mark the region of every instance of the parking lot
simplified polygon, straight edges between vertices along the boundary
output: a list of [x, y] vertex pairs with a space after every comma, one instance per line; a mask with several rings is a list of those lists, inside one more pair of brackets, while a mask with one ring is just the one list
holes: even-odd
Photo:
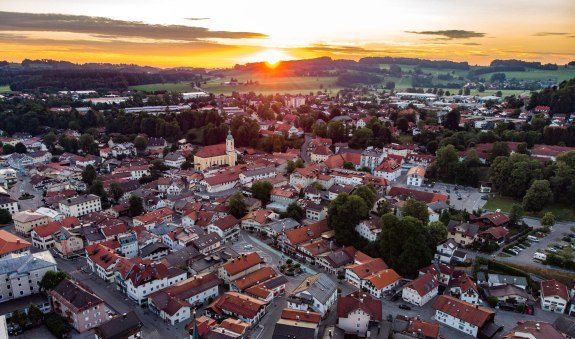
[[435, 183], [432, 188], [426, 188], [426, 190], [447, 195], [449, 197], [450, 205], [454, 208], [460, 210], [465, 210], [469, 212], [483, 208], [483, 207], [487, 201], [481, 198], [486, 195], [479, 192], [478, 188], [441, 183]]
[[[538, 241], [530, 241], [524, 242], [521, 249], [517, 255], [513, 255], [508, 253], [509, 257], [503, 255], [503, 257], [499, 257], [498, 260], [545, 267], [548, 268], [553, 268], [550, 266], [541, 264], [539, 260], [534, 260], [535, 253], [543, 253], [547, 254], [552, 253], [557, 253], [563, 250], [559, 247], [562, 246], [569, 251], [568, 247], [575, 245], [575, 238], [571, 238], [568, 236], [572, 234], [575, 237], [575, 233], [570, 230], [573, 224], [565, 223], [560, 224], [556, 224], [552, 229], [551, 233], [542, 238], [538, 238]], [[562, 239], [571, 239], [571, 243]]]

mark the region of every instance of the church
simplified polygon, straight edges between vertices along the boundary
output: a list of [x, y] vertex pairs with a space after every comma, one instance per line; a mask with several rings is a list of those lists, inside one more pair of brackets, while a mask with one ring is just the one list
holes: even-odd
[[236, 162], [236, 155], [233, 136], [229, 130], [225, 144], [221, 144], [206, 146], [195, 154], [194, 159], [195, 168], [201, 171], [213, 166], [224, 165], [235, 166]]

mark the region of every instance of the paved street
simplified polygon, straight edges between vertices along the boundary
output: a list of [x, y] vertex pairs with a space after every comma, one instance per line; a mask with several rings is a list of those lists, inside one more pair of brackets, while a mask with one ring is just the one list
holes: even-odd
[[140, 307], [127, 298], [125, 295], [116, 290], [115, 286], [106, 282], [92, 274], [84, 272], [84, 270], [89, 271], [84, 258], [80, 258], [72, 261], [56, 258], [59, 269], [63, 270], [69, 274], [75, 279], [81, 282], [88, 287], [104, 300], [107, 305], [119, 314], [126, 313], [133, 309], [140, 318], [144, 325], [143, 330], [145, 338], [181, 338], [189, 334], [185, 331], [186, 322], [175, 326], [170, 326], [166, 324], [158, 317], [147, 310]]
[[305, 134], [304, 142], [303, 143], [301, 147], [301, 157], [307, 165], [308, 164], [311, 162], [310, 156], [307, 152], [308, 146], [312, 139], [312, 136], [309, 134]]
[[[18, 175], [18, 181], [10, 190], [10, 195], [12, 199], [17, 200], [21, 211], [30, 209], [35, 210], [43, 205], [42, 202], [42, 192], [36, 191], [30, 183], [29, 176]], [[34, 195], [34, 199], [22, 200], [18, 200], [18, 198], [24, 193], [28, 193]]]

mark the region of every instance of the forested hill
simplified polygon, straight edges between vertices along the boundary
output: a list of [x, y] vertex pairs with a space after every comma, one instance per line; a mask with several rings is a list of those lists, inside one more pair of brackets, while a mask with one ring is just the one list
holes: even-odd
[[44, 60], [25, 60], [20, 65], [0, 60], [0, 85], [9, 85], [13, 91], [32, 91], [54, 92], [60, 90], [95, 90], [126, 89], [130, 86], [155, 83], [189, 81], [198, 81], [205, 72], [205, 69], [184, 68], [164, 69], [147, 66], [142, 66], [127, 64], [114, 64], [98, 63], [76, 64], [66, 61]]

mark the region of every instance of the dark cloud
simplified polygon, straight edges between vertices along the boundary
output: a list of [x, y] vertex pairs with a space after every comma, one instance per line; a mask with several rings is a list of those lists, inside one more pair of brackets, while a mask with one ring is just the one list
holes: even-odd
[[535, 33], [533, 36], [543, 37], [550, 36], [564, 36], [569, 34], [570, 33], [560, 32], [537, 32], [539, 33]]
[[436, 38], [441, 40], [464, 39], [475, 38], [480, 37], [484, 37], [485, 33], [463, 30], [438, 30], [436, 31], [406, 31], [406, 33], [409, 33], [423, 35], [427, 35], [440, 36], [440, 38]]
[[41, 14], [10, 12], [0, 12], [0, 31], [41, 31], [64, 32], [83, 33], [109, 37], [132, 37], [162, 40], [196, 41], [204, 39], [221, 38], [233, 39], [254, 38], [266, 38], [265, 34], [250, 32], [212, 31], [203, 27], [195, 27], [180, 25], [159, 25], [147, 24], [142, 22], [117, 20], [101, 17], [84, 16], [60, 14]]
[[144, 50], [147, 55], [154, 56], [171, 57], [188, 56], [199, 53], [218, 52], [228, 51], [241, 48], [243, 46], [213, 43], [208, 41], [186, 42], [178, 42], [162, 41], [151, 43], [117, 40], [110, 40], [106, 41], [75, 39], [76, 40], [61, 40], [42, 38], [35, 38], [28, 36], [18, 34], [0, 33], [0, 44], [5, 43], [11, 43], [18, 39], [18, 42], [27, 46], [40, 46], [46, 51], [63, 51], [75, 53], [108, 53], [126, 55], [141, 55]]
[[480, 43], [466, 42], [467, 43], [463, 43], [463, 45], [472, 46], [481, 46], [481, 44]]
[[383, 54], [402, 54], [411, 52], [416, 53], [424, 52], [423, 50], [409, 49], [399, 49], [395, 48], [391, 49], [387, 48], [366, 48], [358, 46], [348, 45], [333, 45], [321, 43], [317, 43], [306, 47], [298, 48], [298, 50], [302, 50], [319, 53], [329, 53], [341, 55], [358, 56], [366, 55]]

